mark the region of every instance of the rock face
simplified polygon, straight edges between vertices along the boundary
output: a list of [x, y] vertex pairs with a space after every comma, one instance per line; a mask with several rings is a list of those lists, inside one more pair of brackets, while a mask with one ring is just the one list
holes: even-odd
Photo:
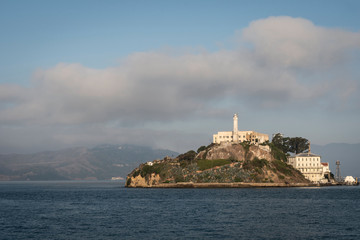
[[162, 160], [157, 160], [143, 164], [133, 170], [127, 177], [126, 187], [156, 187], [193, 186], [197, 184], [201, 186], [244, 186], [261, 184], [267, 186], [280, 186], [306, 184], [310, 184], [300, 172], [281, 160], [275, 157], [279, 157], [279, 153], [278, 149], [272, 149], [268, 146], [261, 146], [249, 145], [245, 143], [239, 144], [224, 143], [220, 144], [211, 144], [202, 151], [197, 154], [192, 150], [175, 158], [171, 158], [167, 157]]
[[238, 161], [245, 161], [247, 158], [251, 160], [255, 158], [263, 159], [272, 160], [274, 159], [268, 146], [258, 146], [252, 145], [248, 146], [244, 146], [240, 144], [225, 143], [221, 143], [199, 153], [197, 156], [198, 159], [206, 159], [210, 160], [219, 159], [230, 159]]

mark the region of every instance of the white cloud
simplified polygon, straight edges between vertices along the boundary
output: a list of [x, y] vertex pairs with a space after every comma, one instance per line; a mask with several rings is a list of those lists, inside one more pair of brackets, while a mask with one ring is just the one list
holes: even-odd
[[[134, 53], [122, 60], [120, 66], [103, 69], [94, 69], [75, 63], [61, 63], [49, 69], [39, 69], [34, 74], [31, 86], [27, 88], [13, 85], [0, 85], [0, 123], [21, 126], [43, 125], [50, 126], [79, 126], [83, 124], [106, 124], [117, 121], [125, 126], [129, 124], [136, 125], [148, 122], [165, 122], [190, 118], [195, 115], [207, 112], [222, 112], [218, 105], [215, 109], [216, 102], [226, 99], [237, 101], [252, 107], [272, 109], [287, 108], [300, 105], [316, 107], [318, 102], [320, 107], [337, 101], [346, 102], [353, 96], [359, 94], [358, 83], [359, 76], [350, 75], [343, 79], [331, 73], [344, 72], [345, 63], [354, 61], [352, 51], [360, 51], [360, 33], [320, 27], [305, 19], [286, 17], [272, 17], [253, 22], [242, 31], [238, 49], [213, 52], [187, 53], [174, 55], [160, 51]], [[51, 132], [58, 137], [57, 141], [69, 141], [66, 136]], [[85, 139], [89, 137], [79, 134], [80, 138]], [[355, 55], [355, 60], [359, 61], [359, 56]], [[249, 42], [253, 47], [247, 48]]]
[[349, 56], [349, 51], [360, 48], [360, 34], [346, 31], [339, 29], [332, 29], [316, 26], [310, 21], [302, 18], [280, 17], [272, 17], [255, 21], [250, 24], [249, 27], [243, 30], [242, 35], [243, 40], [247, 41], [254, 45], [254, 53], [258, 61], [263, 62], [272, 66], [278, 66], [294, 68], [304, 68], [318, 70], [322, 68], [328, 68], [334, 66], [334, 64], [342, 64], [345, 59]]

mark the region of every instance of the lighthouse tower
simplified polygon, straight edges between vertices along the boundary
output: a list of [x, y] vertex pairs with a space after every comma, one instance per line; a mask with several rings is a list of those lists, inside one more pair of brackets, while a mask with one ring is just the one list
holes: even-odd
[[237, 114], [234, 114], [233, 119], [233, 137], [232, 141], [237, 143], [238, 141], [238, 118]]

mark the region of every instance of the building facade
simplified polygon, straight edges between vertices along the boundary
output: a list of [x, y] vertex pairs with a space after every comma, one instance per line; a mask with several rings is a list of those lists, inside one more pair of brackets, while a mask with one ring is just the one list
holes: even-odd
[[305, 177], [307, 179], [313, 182], [322, 182], [326, 181], [325, 176], [325, 174], [330, 174], [330, 170], [327, 162], [326, 164], [321, 163], [321, 156], [310, 152], [308, 153], [301, 153], [294, 156], [292, 156], [288, 157], [288, 163], [301, 172]]
[[269, 136], [266, 134], [260, 133], [253, 131], [239, 131], [238, 128], [238, 118], [237, 114], [234, 114], [233, 121], [233, 131], [223, 131], [213, 135], [213, 143], [230, 142], [236, 143], [240, 143], [246, 141], [251, 142], [249, 143], [257, 145], [260, 143], [264, 143], [264, 142], [269, 140]]
[[328, 176], [328, 179], [330, 179], [330, 174], [331, 172], [329, 167], [329, 163], [326, 162], [326, 163], [323, 162], [321, 163], [323, 167], [323, 173], [324, 177], [327, 176]]

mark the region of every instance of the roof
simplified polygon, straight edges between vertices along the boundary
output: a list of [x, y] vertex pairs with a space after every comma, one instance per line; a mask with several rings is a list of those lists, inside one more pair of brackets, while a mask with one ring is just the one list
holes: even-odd
[[320, 157], [320, 155], [314, 154], [310, 152], [311, 153], [300, 153], [295, 156], [297, 157]]
[[324, 166], [328, 166], [330, 164], [321, 162], [322, 165]]

